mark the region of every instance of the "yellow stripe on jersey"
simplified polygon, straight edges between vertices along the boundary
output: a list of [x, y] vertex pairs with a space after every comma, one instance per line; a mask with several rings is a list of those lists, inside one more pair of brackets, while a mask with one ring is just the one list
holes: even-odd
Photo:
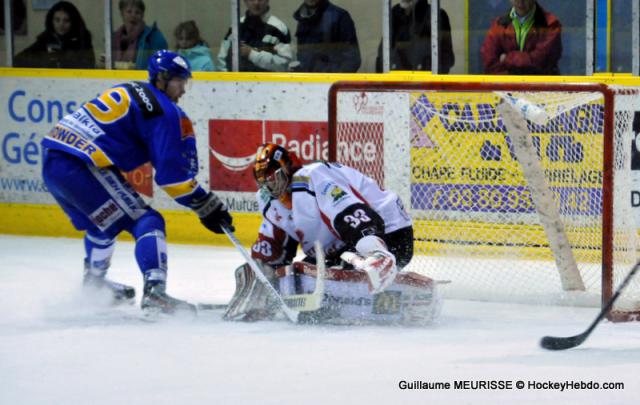
[[108, 157], [101, 149], [97, 148], [96, 151], [92, 152], [89, 156], [92, 160], [94, 163], [96, 167], [100, 167], [101, 168], [111, 166], [113, 165], [113, 163]]
[[95, 144], [89, 140], [66, 128], [60, 126], [56, 126], [45, 136], [49, 139], [78, 151], [88, 156], [97, 167], [105, 167], [113, 165], [113, 163], [107, 155]]
[[168, 195], [175, 199], [191, 194], [197, 187], [199, 185], [195, 179], [190, 179], [184, 182], [165, 185], [160, 186]]

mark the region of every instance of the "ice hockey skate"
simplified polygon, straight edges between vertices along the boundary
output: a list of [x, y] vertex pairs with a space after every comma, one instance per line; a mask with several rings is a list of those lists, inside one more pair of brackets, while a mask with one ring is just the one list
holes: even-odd
[[151, 316], [159, 314], [171, 315], [184, 314], [196, 315], [197, 310], [195, 305], [191, 304], [186, 301], [172, 297], [166, 293], [166, 283], [145, 283], [143, 295], [141, 302], [141, 309], [147, 314]]
[[135, 294], [135, 290], [133, 287], [123, 284], [115, 282], [106, 278], [106, 270], [90, 268], [85, 260], [85, 262], [83, 281], [83, 287], [86, 289], [94, 289], [104, 291], [108, 291], [112, 293], [113, 304], [121, 304], [126, 303], [131, 304], [134, 302]]

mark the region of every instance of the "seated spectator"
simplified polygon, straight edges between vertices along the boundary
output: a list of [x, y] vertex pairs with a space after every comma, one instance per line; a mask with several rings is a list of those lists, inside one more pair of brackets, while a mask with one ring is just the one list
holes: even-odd
[[485, 73], [490, 74], [550, 75], [559, 75], [558, 62], [562, 53], [561, 30], [561, 24], [555, 15], [546, 11], [534, 0], [510, 0], [513, 7], [506, 15], [497, 18], [492, 24], [481, 48], [481, 54]]
[[293, 15], [298, 22], [296, 33], [298, 47], [297, 52], [298, 60], [291, 65], [291, 70], [303, 72], [356, 72], [361, 64], [361, 57], [354, 23], [349, 13], [345, 10], [332, 4], [327, 0], [304, 0], [304, 2]]
[[[292, 58], [291, 37], [287, 26], [278, 18], [270, 14], [269, 0], [244, 0], [247, 8], [245, 15], [240, 18], [239, 31], [239, 70], [256, 72], [277, 71], [287, 71]], [[219, 68], [224, 71], [231, 71], [231, 28], [222, 42], [218, 56]]]
[[73, 68], [86, 69], [95, 67], [95, 57], [92, 45], [91, 33], [87, 29], [84, 21], [78, 10], [71, 2], [61, 1], [53, 5], [46, 14], [45, 21], [45, 31], [38, 35], [35, 43], [31, 45], [15, 56], [14, 67], [55, 68]]
[[[431, 6], [428, 0], [402, 0], [391, 9], [390, 56], [390, 70], [431, 70]], [[446, 12], [441, 8], [439, 12], [439, 22], [441, 28], [438, 35], [439, 50], [439, 60], [438, 73], [447, 74], [455, 62], [455, 57], [453, 52], [450, 21]], [[376, 64], [376, 72], [382, 72], [382, 44], [380, 44]]]
[[195, 21], [191, 20], [179, 24], [175, 27], [174, 35], [176, 39], [177, 49], [177, 53], [184, 57], [189, 61], [192, 71], [215, 71], [212, 55], [207, 43], [200, 38], [200, 33]]
[[148, 60], [151, 55], [158, 50], [164, 49], [168, 48], [168, 44], [163, 34], [160, 32], [155, 23], [151, 26], [147, 26], [144, 20], [145, 6], [143, 0], [119, 0], [119, 8], [123, 21], [123, 25], [115, 32], [112, 44], [113, 50], [113, 58], [116, 69], [146, 69]]

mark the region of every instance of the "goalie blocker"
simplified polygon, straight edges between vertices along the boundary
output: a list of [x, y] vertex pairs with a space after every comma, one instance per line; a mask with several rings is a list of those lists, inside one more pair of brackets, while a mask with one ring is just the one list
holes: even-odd
[[[349, 270], [338, 267], [327, 268], [322, 306], [319, 310], [301, 313], [301, 319], [309, 323], [348, 324], [388, 324], [410, 326], [421, 326], [430, 324], [439, 315], [442, 303], [435, 281], [429, 278], [412, 272], [401, 272], [384, 292], [371, 295], [369, 291], [368, 276], [364, 270]], [[252, 321], [275, 318], [277, 306], [269, 297], [263, 285], [257, 281], [247, 264], [236, 269], [236, 291], [224, 316], [225, 320]], [[280, 267], [275, 270], [266, 265], [262, 266], [285, 300], [289, 296], [310, 293], [315, 290], [316, 280], [316, 265], [304, 262], [295, 262], [290, 265]]]

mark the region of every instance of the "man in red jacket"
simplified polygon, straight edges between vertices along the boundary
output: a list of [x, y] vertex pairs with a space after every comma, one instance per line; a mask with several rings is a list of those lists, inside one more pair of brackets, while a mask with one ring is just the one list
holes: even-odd
[[534, 0], [510, 0], [513, 7], [507, 14], [497, 18], [492, 24], [481, 48], [481, 54], [485, 74], [560, 75], [558, 64], [562, 51], [561, 33], [562, 27], [560, 22], [555, 15], [546, 11]]

